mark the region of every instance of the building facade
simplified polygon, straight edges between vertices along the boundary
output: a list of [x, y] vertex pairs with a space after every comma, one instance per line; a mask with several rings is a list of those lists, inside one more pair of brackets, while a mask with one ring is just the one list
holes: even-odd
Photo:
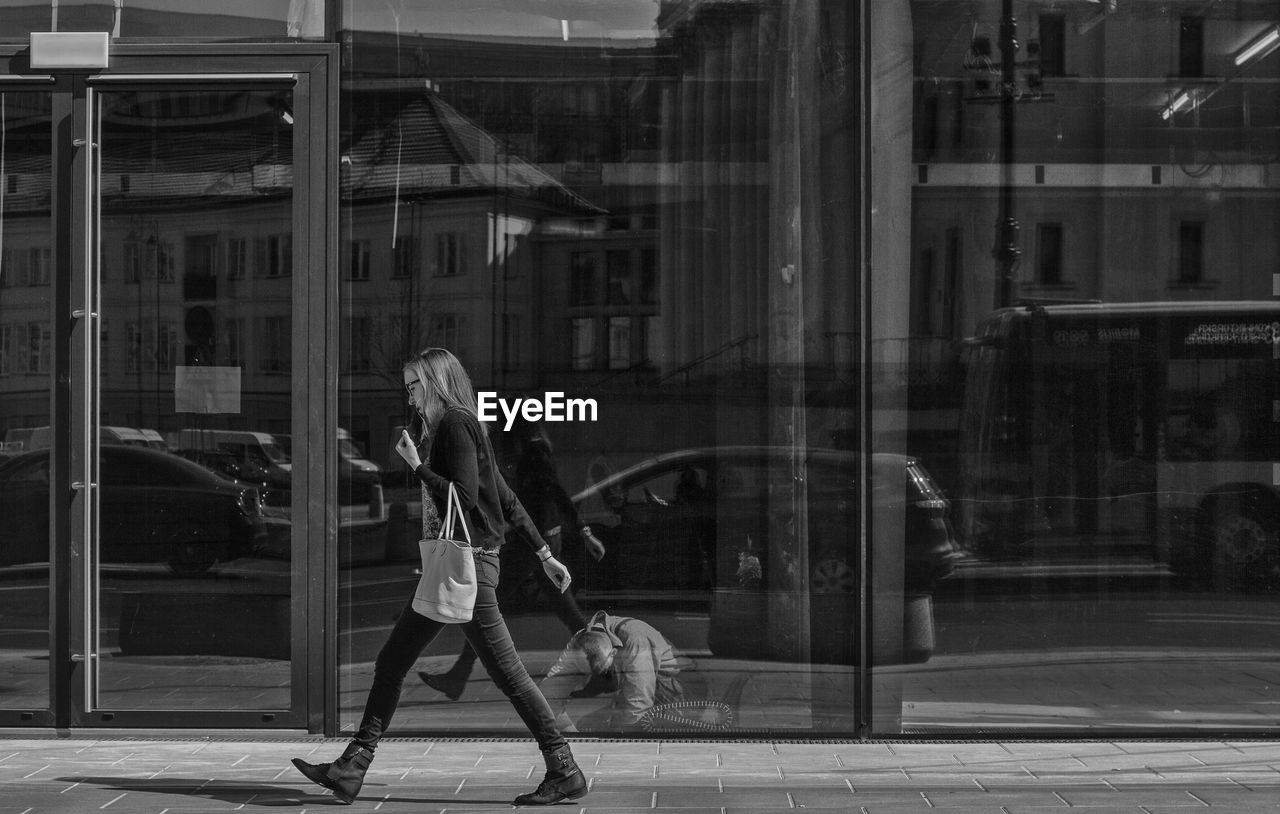
[[[531, 436], [547, 441], [574, 511], [607, 548], [593, 559], [569, 520], [560, 524], [580, 606], [648, 621], [676, 646], [685, 700], [616, 727], [609, 698], [573, 695], [586, 674], [547, 674], [571, 636], [534, 581], [512, 585], [505, 610], [517, 647], [570, 731], [590, 736], [985, 737], [995, 733], [1272, 734], [1277, 654], [1269, 633], [1280, 620], [1280, 152], [1280, 1], [1098, 0], [547, 0], [222, 3], [63, 3], [0, 7], [0, 661], [0, 727], [284, 728], [338, 735], [357, 724], [377, 651], [414, 588], [421, 493], [392, 447], [411, 417], [399, 369], [425, 346], [454, 350], [493, 405], [490, 437], [511, 481]], [[457, 701], [410, 676], [395, 726], [401, 734], [519, 735], [507, 703], [478, 671]], [[420, 671], [445, 670], [463, 641], [450, 629], [421, 656]]]

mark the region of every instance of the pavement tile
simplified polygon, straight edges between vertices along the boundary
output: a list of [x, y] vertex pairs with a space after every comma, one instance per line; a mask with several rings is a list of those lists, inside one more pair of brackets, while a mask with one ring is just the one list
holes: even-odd
[[1273, 814], [1280, 809], [1280, 802], [1270, 804], [1256, 802], [1222, 807], [1213, 807], [1207, 810], [1203, 808], [1198, 808], [1151, 806], [1143, 806], [1143, 811], [1152, 814], [1192, 814], [1198, 811], [1204, 814], [1259, 814], [1265, 813]]
[[1225, 776], [1229, 781], [1247, 788], [1258, 790], [1266, 790], [1270, 793], [1280, 795], [1280, 777], [1274, 772], [1267, 774], [1243, 774], [1235, 772], [1228, 772]]
[[1174, 787], [1139, 786], [1135, 784], [1110, 790], [1061, 789], [1054, 792], [1073, 806], [1098, 805], [1125, 805], [1130, 803], [1173, 806], [1188, 805], [1204, 807], [1184, 790]]
[[[1150, 810], [1136, 803], [1131, 805], [1101, 806], [1062, 807], [1061, 811], [1066, 814], [1151, 814]], [[1010, 814], [1054, 814], [1056, 809], [1039, 806], [1008, 805], [998, 810]], [[1173, 809], [1181, 814], [1188, 814], [1189, 809]]]
[[[654, 809], [646, 807], [640, 808], [617, 808], [613, 807], [605, 808], [594, 805], [590, 798], [573, 802], [572, 806], [580, 806], [580, 809], [575, 809], [565, 806], [565, 810], [579, 812], [583, 814], [653, 814]], [[721, 807], [682, 807], [677, 810], [682, 814], [722, 814], [726, 810]], [[759, 810], [754, 810], [752, 814], [759, 814]], [[527, 809], [514, 809], [508, 808], [507, 811]]]
[[1197, 800], [1203, 801], [1206, 805], [1231, 809], [1244, 805], [1272, 804], [1280, 806], [1280, 797], [1268, 790], [1251, 790], [1232, 785], [1207, 786], [1198, 784], [1184, 789], [1188, 795]]
[[927, 790], [922, 792], [922, 796], [935, 807], [970, 808], [986, 807], [996, 810], [1002, 805], [1014, 804], [1047, 807], [1061, 806], [1063, 802], [1048, 789], [1021, 789], [1012, 791], [991, 791]]
[[[558, 810], [569, 812], [673, 811], [683, 812], [778, 812], [802, 806], [806, 812], [1036, 812], [1069, 811], [1182, 812], [1215, 809], [1233, 814], [1280, 809], [1280, 743], [981, 743], [914, 744], [890, 743], [808, 744], [578, 741], [573, 746], [592, 788], [590, 795]], [[0, 814], [103, 811], [148, 814], [288, 808], [291, 812], [334, 813], [336, 800], [298, 775], [287, 762], [292, 755], [326, 760], [341, 751], [344, 740], [303, 738], [273, 742], [126, 738], [0, 739]], [[385, 814], [512, 810], [508, 801], [535, 786], [543, 769], [531, 742], [388, 739], [380, 749], [360, 800], [347, 811]]]
[[1219, 775], [1198, 774], [1190, 777], [1163, 775], [1158, 777], [1150, 775], [1144, 777], [1136, 775], [1121, 775], [1104, 777], [1105, 784], [1118, 790], [1131, 790], [1134, 786], [1146, 787], [1154, 785], [1159, 785], [1171, 788], [1186, 788], [1193, 785], [1203, 785], [1241, 788], [1238, 784], [1234, 784]]
[[792, 802], [798, 807], [809, 809], [828, 807], [848, 806], [853, 804], [855, 795], [852, 789], [843, 787], [817, 787], [788, 789], [788, 793]]

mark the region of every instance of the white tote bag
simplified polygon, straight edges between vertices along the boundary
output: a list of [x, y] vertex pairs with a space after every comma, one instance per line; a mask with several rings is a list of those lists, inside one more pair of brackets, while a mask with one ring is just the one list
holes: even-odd
[[[454, 483], [450, 483], [446, 509], [439, 538], [419, 540], [422, 565], [422, 573], [412, 603], [412, 609], [423, 616], [444, 623], [463, 623], [471, 620], [477, 591], [476, 573], [470, 538], [456, 494]], [[455, 522], [460, 528], [465, 541], [455, 540]]]

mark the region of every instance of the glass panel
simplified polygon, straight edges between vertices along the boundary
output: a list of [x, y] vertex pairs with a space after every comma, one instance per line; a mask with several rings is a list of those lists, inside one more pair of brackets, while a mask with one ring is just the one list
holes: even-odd
[[50, 0], [42, 4], [31, 0], [0, 0], [0, 40], [27, 40], [31, 32], [58, 31], [100, 31], [126, 38], [187, 38], [203, 40], [239, 40], [324, 39], [326, 0], [225, 0], [213, 6], [199, 0], [149, 0], [143, 3], [119, 0]]
[[[953, 501], [953, 522], [965, 556], [933, 595], [934, 656], [900, 679], [898, 707], [877, 711], [876, 730], [1188, 730], [1273, 729], [1280, 559], [1280, 320], [1274, 131], [1280, 117], [1279, 2], [1184, 7], [1129, 3], [1028, 4], [886, 0], [872, 5], [873, 74], [881, 106], [873, 127], [878, 172], [873, 228], [874, 262], [876, 377], [876, 447], [918, 456]], [[892, 511], [873, 517], [875, 528], [899, 522]]]
[[291, 528], [292, 303], [293, 131], [289, 91], [218, 91], [180, 90], [101, 93], [101, 242], [99, 606], [98, 707], [110, 709], [276, 709], [290, 706]]
[[50, 493], [49, 488], [50, 407], [52, 379], [51, 220], [51, 96], [45, 92], [0, 92], [0, 513], [3, 542], [0, 546], [0, 658], [6, 678], [0, 685], [0, 708], [42, 710], [49, 707], [49, 668]]
[[[526, 541], [512, 534], [503, 549], [503, 606], [519, 652], [568, 727], [607, 734], [646, 726], [732, 732], [854, 732], [863, 459], [857, 452], [857, 228], [854, 3], [506, 2], [494, 7], [429, 0], [402, 8], [355, 2], [344, 4], [342, 239], [369, 245], [371, 275], [341, 289], [346, 324], [340, 411], [342, 427], [366, 426], [370, 455], [381, 468], [387, 520], [379, 537], [344, 537], [341, 606], [342, 725], [357, 726], [376, 654], [412, 591], [422, 509], [418, 485], [391, 447], [411, 423], [400, 367], [426, 345], [444, 345], [462, 360], [477, 388], [540, 417], [516, 422], [494, 408], [489, 432], [501, 470], [574, 574], [574, 608], [543, 589]], [[612, 706], [619, 696], [573, 697], [587, 679], [580, 657], [548, 680], [571, 635], [598, 611], [648, 624], [631, 632], [674, 647], [665, 669], [692, 707], [674, 707], [669, 685], [649, 716]], [[480, 669], [474, 671], [458, 705], [410, 674], [396, 718], [397, 731], [522, 730], [509, 705]], [[461, 635], [454, 627], [434, 640], [417, 670], [444, 672], [459, 654]], [[905, 459], [881, 464], [900, 494], [913, 481]], [[606, 552], [597, 560], [581, 526], [590, 525]], [[634, 653], [620, 679], [638, 682]], [[415, 245], [423, 250], [411, 268], [402, 260]]]

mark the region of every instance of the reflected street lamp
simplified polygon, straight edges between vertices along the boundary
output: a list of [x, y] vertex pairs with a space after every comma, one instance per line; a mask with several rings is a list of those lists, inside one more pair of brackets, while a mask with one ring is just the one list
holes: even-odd
[[1015, 273], [1021, 257], [1019, 242], [1020, 226], [1016, 218], [1014, 207], [1015, 183], [1014, 169], [1015, 149], [1016, 59], [1018, 47], [1016, 21], [1013, 15], [1012, 0], [1002, 0], [999, 43], [1001, 64], [1000, 77], [1000, 147], [1001, 177], [993, 254], [996, 264], [995, 308], [1011, 306]]

